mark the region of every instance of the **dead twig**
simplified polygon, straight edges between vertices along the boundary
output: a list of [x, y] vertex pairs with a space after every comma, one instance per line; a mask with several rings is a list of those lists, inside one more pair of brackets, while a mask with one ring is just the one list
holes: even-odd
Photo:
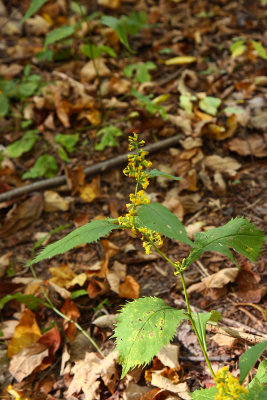
[[232, 337], [246, 342], [250, 344], [250, 345], [254, 345], [258, 343], [262, 342], [266, 340], [267, 339], [262, 336], [258, 336], [243, 332], [235, 330], [231, 328], [219, 326], [216, 326], [208, 323], [207, 326], [207, 330], [211, 332], [216, 334], [220, 334]]
[[[67, 183], [67, 179], [65, 175], [43, 180], [11, 190], [7, 192], [0, 194], [0, 202], [8, 201], [31, 192], [43, 190], [58, 187]], [[122, 164], [128, 160], [128, 154], [124, 154], [86, 168], [85, 167], [84, 172], [86, 176], [91, 176], [96, 174], [105, 172], [105, 171], [118, 166]], [[181, 139], [185, 136], [183, 134], [179, 134], [175, 136], [163, 140], [144, 147], [143, 149], [151, 153], [159, 151], [178, 144], [180, 139]]]

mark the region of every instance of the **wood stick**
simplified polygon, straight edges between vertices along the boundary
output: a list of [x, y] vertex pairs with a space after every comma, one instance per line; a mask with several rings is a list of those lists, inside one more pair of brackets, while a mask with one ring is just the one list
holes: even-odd
[[[8, 201], [20, 196], [36, 191], [48, 189], [58, 187], [66, 183], [67, 179], [65, 175], [61, 176], [55, 177], [54, 178], [46, 179], [27, 185], [14, 189], [4, 193], [0, 194], [0, 202]], [[84, 169], [85, 176], [91, 176], [96, 174], [105, 172], [105, 171], [118, 166], [128, 161], [128, 153], [127, 153], [99, 163], [91, 166]], [[144, 146], [143, 149], [151, 153], [159, 151], [178, 144], [181, 139], [185, 137], [182, 133], [177, 135], [157, 142], [150, 145]]]

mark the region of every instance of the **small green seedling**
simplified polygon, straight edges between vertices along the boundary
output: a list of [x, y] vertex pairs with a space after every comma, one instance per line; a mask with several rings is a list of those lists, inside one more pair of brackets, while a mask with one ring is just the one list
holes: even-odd
[[[155, 169], [151, 170], [151, 162], [146, 160], [147, 152], [142, 149], [145, 141], [138, 141], [138, 135], [134, 134], [129, 139], [129, 148], [131, 152], [128, 156], [129, 163], [123, 172], [127, 176], [136, 180], [135, 192], [130, 194], [130, 201], [126, 206], [128, 211], [125, 215], [115, 219], [95, 220], [75, 230], [60, 240], [49, 245], [32, 261], [27, 265], [31, 266], [35, 263], [70, 250], [79, 245], [93, 242], [117, 229], [130, 231], [133, 237], [139, 238], [142, 242], [146, 253], [156, 252], [173, 267], [174, 274], [180, 276], [186, 302], [187, 309], [183, 310], [171, 307], [162, 300], [155, 297], [145, 297], [127, 303], [121, 309], [113, 337], [116, 339], [116, 347], [119, 352], [123, 378], [131, 368], [148, 364], [175, 335], [177, 327], [185, 320], [189, 321], [195, 333], [210, 371], [215, 381], [216, 386], [208, 389], [202, 389], [192, 394], [192, 399], [220, 400], [241, 399], [239, 400], [263, 399], [266, 394], [266, 377], [264, 373], [266, 369], [266, 361], [261, 363], [257, 374], [247, 387], [242, 386], [245, 378], [267, 346], [267, 341], [259, 343], [250, 349], [241, 357], [239, 365], [240, 373], [240, 379], [235, 378], [228, 370], [227, 366], [223, 367], [215, 375], [207, 353], [206, 326], [208, 322], [215, 324], [222, 318], [221, 314], [214, 310], [207, 313], [193, 313], [190, 306], [183, 272], [206, 251], [213, 251], [218, 252], [226, 256], [236, 263], [234, 256], [231, 249], [253, 261], [257, 260], [265, 238], [263, 233], [248, 220], [241, 218], [234, 218], [225, 225], [206, 232], [196, 233], [193, 242], [188, 237], [185, 228], [176, 216], [160, 203], [150, 202], [144, 191], [149, 184], [149, 179], [156, 176], [162, 176], [161, 172]], [[161, 250], [162, 236], [188, 244], [192, 249], [187, 258], [180, 260], [172, 260]], [[169, 174], [169, 179], [178, 179]]]

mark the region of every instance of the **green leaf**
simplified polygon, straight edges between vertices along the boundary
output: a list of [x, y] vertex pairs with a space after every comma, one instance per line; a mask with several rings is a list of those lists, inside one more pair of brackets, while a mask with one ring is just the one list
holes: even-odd
[[44, 302], [40, 299], [36, 297], [33, 295], [25, 295], [19, 292], [12, 295], [7, 295], [0, 299], [0, 310], [4, 307], [7, 302], [14, 300], [18, 301], [20, 303], [24, 304], [30, 309], [34, 309], [38, 307], [40, 303], [44, 304]]
[[230, 48], [231, 54], [231, 55], [233, 58], [239, 56], [243, 54], [246, 49], [246, 45], [244, 44], [244, 40], [242, 39], [240, 40], [238, 40], [231, 44]]
[[257, 372], [253, 379], [247, 386], [248, 389], [252, 388], [257, 381], [263, 384], [267, 384], [267, 359], [265, 359], [259, 364]]
[[126, 66], [123, 70], [123, 73], [129, 78], [132, 76], [134, 71], [136, 71], [136, 76], [134, 80], [140, 83], [151, 81], [152, 78], [148, 71], [151, 70], [155, 69], [158, 67], [152, 62], [147, 62], [145, 63], [137, 63]]
[[70, 155], [74, 150], [76, 145], [79, 139], [79, 133], [71, 134], [60, 134], [60, 133], [55, 136], [55, 142], [61, 144], [67, 151]]
[[244, 113], [244, 109], [233, 107], [227, 107], [223, 110], [225, 113], [232, 114], [240, 114]]
[[156, 202], [152, 202], [149, 204], [140, 206], [138, 210], [138, 222], [143, 226], [158, 232], [165, 236], [193, 246], [193, 244], [187, 236], [186, 231], [184, 226], [174, 214], [167, 208], [161, 204]]
[[49, 178], [53, 177], [57, 172], [58, 170], [58, 166], [56, 162], [56, 160], [53, 156], [46, 154], [41, 156], [40, 156], [32, 168], [27, 172], [22, 175], [22, 179], [32, 179], [44, 176], [44, 177]]
[[181, 180], [182, 178], [174, 176], [170, 174], [160, 171], [156, 169], [153, 169], [148, 172], [149, 178], [159, 177], [161, 176], [169, 179], [176, 180]]
[[21, 83], [18, 87], [18, 97], [25, 98], [27, 98], [31, 96], [35, 93], [39, 86], [39, 83], [35, 81], [28, 81]]
[[127, 16], [122, 16], [121, 19], [122, 22], [125, 26], [127, 33], [131, 35], [135, 35], [145, 26], [147, 18], [146, 13], [147, 12], [141, 11], [139, 12], [133, 11]]
[[92, 59], [94, 59], [101, 56], [102, 54], [106, 53], [110, 56], [112, 57], [116, 57], [117, 55], [115, 51], [110, 47], [109, 46], [101, 45], [96, 46], [93, 44], [90, 43], [83, 46], [82, 47], [82, 52], [88, 57]]
[[56, 255], [64, 253], [72, 249], [77, 246], [97, 241], [101, 237], [102, 237], [108, 234], [113, 230], [118, 228], [118, 226], [112, 223], [107, 220], [95, 220], [76, 229], [69, 234], [63, 238], [45, 247], [37, 257], [26, 265], [28, 266], [48, 258], [50, 258]]
[[212, 229], [206, 232], [195, 233], [194, 248], [188, 257], [186, 263], [187, 266], [198, 259], [204, 251], [215, 251], [227, 256], [236, 264], [235, 258], [229, 248], [233, 248], [237, 252], [245, 256], [252, 261], [256, 261], [262, 248], [265, 237], [263, 232], [258, 229], [251, 223], [247, 220], [243, 218], [234, 218], [225, 225], [221, 227]]
[[80, 290], [73, 291], [71, 294], [71, 299], [73, 300], [82, 296], [87, 295], [88, 297], [88, 291], [84, 289], [78, 289]]
[[209, 313], [192, 313], [192, 317], [195, 323], [196, 328], [198, 332], [200, 339], [205, 349], [206, 351], [207, 349], [206, 336], [206, 325], [208, 322], [212, 322], [217, 323], [222, 317], [222, 315], [218, 312], [213, 310]]
[[30, 6], [21, 21], [23, 23], [40, 9], [48, 0], [32, 0]]
[[36, 135], [41, 131], [37, 130], [30, 130], [23, 135], [22, 138], [7, 146], [7, 148], [8, 156], [12, 158], [17, 158], [19, 157], [26, 152], [30, 151], [34, 145], [37, 140], [40, 138]]
[[221, 99], [215, 97], [207, 96], [202, 100], [200, 100], [199, 105], [200, 109], [205, 112], [211, 115], [215, 116], [221, 103]]
[[246, 400], [259, 400], [267, 398], [267, 385], [266, 387], [267, 381], [267, 360], [265, 359], [260, 363], [256, 374], [251, 382], [247, 385], [247, 389], [249, 390], [248, 397], [246, 397]]
[[148, 112], [152, 114], [156, 114], [158, 112], [161, 116], [161, 117], [166, 119], [168, 118], [166, 110], [163, 107], [156, 104], [151, 100], [151, 95], [143, 95], [142, 93], [138, 92], [136, 88], [133, 87], [131, 90], [131, 94], [135, 97], [136, 97], [142, 107], [144, 107]]
[[262, 44], [256, 41], [252, 40], [252, 43], [255, 50], [259, 56], [260, 57], [264, 59], [265, 60], [267, 60], [267, 53], [266, 49], [262, 46]]
[[128, 303], [122, 308], [118, 318], [118, 322], [113, 336], [116, 337], [116, 347], [119, 352], [121, 362], [123, 367], [121, 380], [131, 368], [149, 363], [155, 355], [159, 353], [163, 346], [169, 343], [175, 334], [177, 325], [179, 325], [183, 319], [187, 318], [183, 310], [179, 310], [168, 306], [164, 301], [155, 297], [146, 297]]
[[4, 117], [8, 112], [9, 110], [9, 100], [7, 96], [3, 93], [0, 93], [0, 118]]
[[44, 44], [44, 47], [47, 47], [49, 45], [66, 38], [74, 34], [76, 27], [74, 26], [65, 25], [61, 27], [53, 30], [47, 34]]
[[239, 362], [240, 376], [240, 383], [242, 384], [249, 372], [253, 367], [260, 356], [265, 350], [267, 347], [267, 341], [265, 341], [255, 345], [248, 350], [244, 353], [242, 355], [240, 358]]
[[203, 389], [197, 390], [192, 393], [191, 394], [191, 400], [214, 400], [214, 396], [218, 394], [218, 389], [214, 386], [215, 387], [210, 387], [207, 389]]
[[101, 140], [99, 143], [95, 143], [94, 148], [97, 151], [102, 151], [107, 147], [115, 147], [119, 144], [115, 138], [123, 135], [122, 131], [118, 128], [113, 126], [108, 126], [110, 127], [105, 127], [98, 131], [96, 135], [97, 136], [98, 136], [102, 135]]
[[247, 385], [248, 391], [244, 398], [246, 400], [262, 400], [267, 398], [267, 385], [261, 382], [257, 379], [254, 380], [254, 382], [253, 386], [250, 387], [248, 386]]
[[64, 161], [68, 163], [69, 161], [70, 163], [70, 159], [67, 154], [63, 147], [59, 146], [58, 149], [58, 154], [60, 158]]
[[131, 52], [133, 52], [133, 51], [130, 47], [129, 41], [128, 40], [127, 29], [126, 25], [120, 20], [112, 16], [103, 15], [101, 19], [101, 23], [108, 26], [114, 30], [118, 36], [122, 44]]
[[193, 109], [193, 105], [192, 101], [197, 99], [196, 96], [192, 96], [190, 93], [186, 93], [184, 94], [183, 94], [179, 97], [180, 105], [188, 114], [192, 114]]
[[82, 15], [86, 15], [87, 13], [87, 8], [80, 3], [80, 2], [73, 1], [70, 3], [70, 7], [71, 11], [72, 11], [77, 14]]

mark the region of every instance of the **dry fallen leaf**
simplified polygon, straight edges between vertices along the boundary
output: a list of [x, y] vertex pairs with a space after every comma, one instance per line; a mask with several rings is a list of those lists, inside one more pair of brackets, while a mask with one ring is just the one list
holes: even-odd
[[48, 282], [52, 282], [59, 286], [64, 288], [64, 287], [68, 288], [70, 286], [70, 282], [77, 276], [70, 267], [67, 266], [63, 264], [59, 267], [53, 267], [49, 268], [49, 270], [53, 277]]
[[10, 264], [10, 258], [13, 253], [14, 252], [10, 251], [9, 252], [0, 257], [0, 278], [2, 278], [5, 274], [7, 269]]
[[2, 227], [0, 230], [0, 235], [9, 235], [27, 226], [40, 217], [43, 210], [43, 194], [35, 194], [23, 202], [19, 204], [15, 204], [12, 209], [8, 212], [7, 216], [3, 222]]
[[231, 349], [238, 340], [235, 338], [225, 335], [217, 333], [211, 338], [214, 342], [220, 346], [226, 346]]
[[118, 315], [119, 314], [106, 314], [108, 315], [103, 315], [97, 318], [93, 321], [91, 322], [95, 325], [101, 328], [109, 328], [113, 329], [115, 324], [117, 323]]
[[160, 375], [156, 373], [152, 373], [152, 379], [151, 384], [154, 386], [167, 390], [171, 392], [176, 393], [183, 399], [185, 400], [189, 400], [191, 399], [190, 392], [189, 388], [186, 382], [182, 383], [175, 384], [170, 381], [172, 380], [170, 380], [164, 376]]
[[27, 346], [35, 343], [41, 336], [41, 332], [35, 318], [35, 314], [30, 310], [26, 309], [23, 314], [17, 326], [16, 326], [14, 334], [8, 345], [8, 357], [10, 358], [17, 354], [21, 350]]
[[258, 134], [253, 134], [248, 136], [245, 140], [240, 138], [234, 138], [228, 142], [228, 148], [232, 151], [236, 152], [240, 155], [245, 156], [252, 154], [256, 157], [262, 158], [267, 156], [267, 146], [265, 142], [263, 137]]
[[81, 78], [82, 82], [89, 82], [94, 79], [96, 78], [96, 69], [97, 67], [98, 76], [103, 77], [109, 76], [111, 72], [107, 66], [106, 65], [103, 59], [99, 57], [100, 58], [95, 59], [95, 64], [94, 66], [94, 62], [93, 61], [89, 61], [89, 62], [85, 64], [81, 71]]
[[205, 278], [203, 278], [201, 282], [194, 284], [188, 288], [188, 292], [189, 294], [193, 292], [200, 292], [206, 289], [213, 288], [222, 288], [230, 282], [234, 282], [239, 272], [239, 268], [226, 268], [221, 270], [216, 273], [209, 276]]
[[111, 353], [103, 359], [98, 356], [95, 352], [86, 353], [84, 360], [76, 362], [74, 366], [71, 371], [74, 376], [72, 381], [68, 389], [67, 394], [68, 397], [75, 393], [79, 394], [80, 392], [84, 393], [86, 400], [96, 400], [96, 394], [100, 384], [100, 380], [97, 379], [101, 377], [103, 381], [106, 386], [111, 382], [113, 376], [117, 374], [115, 361], [117, 361], [118, 357], [118, 352], [115, 351]]
[[[69, 318], [76, 322], [80, 316], [80, 313], [78, 309], [73, 301], [69, 299], [67, 299], [61, 308], [60, 311]], [[64, 328], [65, 334], [71, 343], [73, 341], [76, 335], [77, 330], [76, 326], [72, 323], [65, 320], [64, 321]]]
[[101, 195], [100, 188], [100, 178], [99, 176], [97, 177], [92, 179], [92, 181], [79, 188], [80, 197], [87, 202], [91, 203], [92, 202]]
[[44, 211], [48, 212], [63, 211], [67, 211], [69, 208], [70, 200], [65, 199], [58, 194], [57, 192], [49, 190], [48, 190], [44, 192]]
[[129, 275], [128, 274], [125, 278], [125, 279], [124, 283], [121, 284], [119, 288], [119, 296], [121, 297], [130, 299], [139, 297], [139, 293], [140, 289], [139, 285], [133, 277]]
[[228, 173], [230, 176], [235, 174], [236, 170], [238, 170], [241, 166], [241, 164], [233, 158], [231, 157], [222, 157], [218, 155], [213, 155], [209, 156], [205, 156], [204, 162], [207, 168], [211, 169], [213, 171], [217, 171], [221, 172]]
[[165, 367], [166, 365], [167, 367], [176, 369], [178, 364], [178, 358], [179, 346], [171, 344], [166, 344], [168, 345], [165, 345], [157, 356], [157, 357]]
[[17, 353], [12, 359], [9, 366], [9, 371], [18, 382], [20, 382], [26, 377], [32, 373], [35, 369], [41, 365], [44, 358], [48, 356], [48, 351], [47, 347], [43, 344], [39, 343], [35, 343], [24, 348]]

